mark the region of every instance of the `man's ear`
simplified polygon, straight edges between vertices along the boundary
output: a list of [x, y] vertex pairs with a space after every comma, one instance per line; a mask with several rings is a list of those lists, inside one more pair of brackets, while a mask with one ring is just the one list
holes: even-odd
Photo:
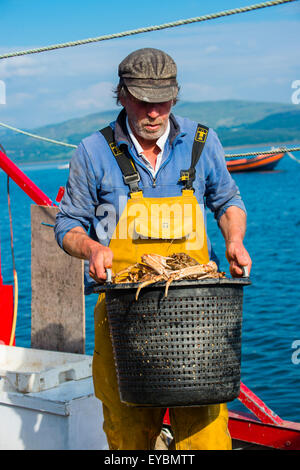
[[129, 98], [129, 93], [127, 92], [124, 94], [120, 94], [119, 99], [120, 104], [125, 108], [126, 108], [127, 102], [127, 101]]
[[119, 99], [120, 104], [124, 107], [125, 107], [125, 101], [123, 96], [120, 96]]

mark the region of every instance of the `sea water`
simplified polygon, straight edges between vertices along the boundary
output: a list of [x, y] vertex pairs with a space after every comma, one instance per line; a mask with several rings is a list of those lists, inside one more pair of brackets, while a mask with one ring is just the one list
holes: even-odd
[[[268, 172], [237, 173], [232, 175], [239, 187], [248, 212], [248, 225], [245, 245], [253, 260], [251, 276], [252, 285], [244, 288], [242, 360], [242, 382], [264, 401], [269, 407], [283, 419], [300, 422], [300, 245], [300, 165], [286, 155], [279, 163], [275, 170]], [[14, 252], [19, 284], [19, 301], [16, 334], [16, 346], [30, 347], [30, 304], [31, 300], [30, 249], [31, 240], [30, 213], [31, 200], [16, 184], [10, 181], [10, 194], [12, 211]], [[60, 163], [42, 164], [20, 165], [21, 169], [54, 201], [60, 186], [64, 186], [67, 180], [68, 170]], [[1, 267], [4, 284], [13, 284], [12, 262], [7, 197], [7, 176], [0, 170], [1, 252]], [[220, 268], [229, 275], [228, 264], [224, 255], [225, 248], [223, 239], [212, 214], [208, 212], [208, 232], [221, 263]], [[86, 297], [86, 354], [93, 354], [93, 310], [96, 300], [96, 294]], [[229, 405], [230, 409], [247, 410], [236, 400]], [[232, 149], [226, 153], [237, 153], [239, 149]], [[252, 149], [240, 149], [245, 152]]]

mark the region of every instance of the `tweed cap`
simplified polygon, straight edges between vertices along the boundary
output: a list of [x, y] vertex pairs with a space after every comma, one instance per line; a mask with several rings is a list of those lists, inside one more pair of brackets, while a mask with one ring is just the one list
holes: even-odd
[[158, 102], [166, 102], [176, 98], [178, 91], [178, 86], [176, 78], [177, 72], [177, 68], [173, 59], [167, 54], [161, 50], [150, 48], [144, 48], [135, 51], [128, 55], [119, 65], [118, 73], [120, 78], [120, 84], [125, 84], [131, 94], [139, 100], [153, 103]]

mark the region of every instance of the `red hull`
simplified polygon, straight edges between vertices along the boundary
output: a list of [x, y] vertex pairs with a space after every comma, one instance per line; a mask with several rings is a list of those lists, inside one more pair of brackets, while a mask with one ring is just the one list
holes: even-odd
[[[229, 411], [229, 419], [228, 428], [233, 441], [234, 449], [237, 445], [243, 449], [251, 449], [250, 444], [254, 450], [256, 446], [267, 449], [294, 450], [300, 450], [300, 423], [287, 421], [282, 419], [277, 415], [247, 387], [241, 381], [240, 388], [240, 393], [237, 399], [253, 413], [245, 413]], [[169, 410], [167, 410], [164, 419], [164, 425], [170, 425]]]
[[[13, 321], [14, 296], [13, 289], [13, 285], [5, 285], [1, 284], [1, 278], [0, 280], [0, 305], [1, 303], [0, 312], [0, 344], [9, 345], [10, 341]], [[15, 345], [15, 342], [12, 344]]]
[[252, 158], [243, 158], [231, 160], [226, 162], [228, 169], [230, 173], [236, 172], [255, 171], [266, 171], [274, 169], [275, 167], [285, 154], [284, 152], [274, 154], [265, 154], [256, 156]]

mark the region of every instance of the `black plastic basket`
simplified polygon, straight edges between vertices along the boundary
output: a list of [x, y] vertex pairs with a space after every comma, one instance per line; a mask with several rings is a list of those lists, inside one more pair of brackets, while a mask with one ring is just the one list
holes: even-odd
[[157, 283], [141, 290], [138, 301], [134, 300], [138, 284], [110, 284], [99, 289], [106, 292], [106, 302], [115, 360], [121, 401], [129, 405], [140, 406], [172, 407], [179, 406], [197, 406], [231, 401], [239, 395], [240, 386], [241, 340], [243, 293], [243, 287], [250, 284], [249, 278], [239, 279], [208, 279], [200, 281], [176, 281], [171, 284], [166, 299], [164, 295], [165, 283]]

